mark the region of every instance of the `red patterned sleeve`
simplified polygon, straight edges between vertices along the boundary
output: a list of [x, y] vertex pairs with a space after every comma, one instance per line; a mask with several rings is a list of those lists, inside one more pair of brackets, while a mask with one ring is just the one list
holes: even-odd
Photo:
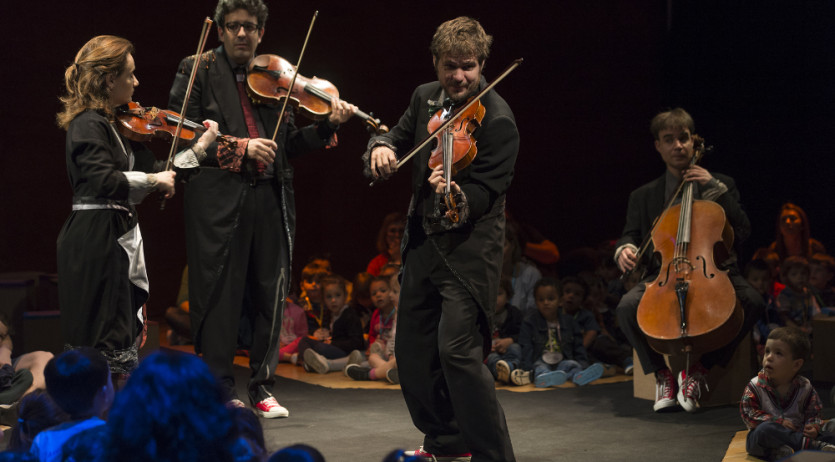
[[218, 138], [217, 158], [220, 168], [236, 172], [240, 171], [244, 161], [249, 138], [238, 138], [227, 136], [222, 139]]
[[753, 389], [753, 385], [749, 382], [746, 387], [740, 402], [740, 410], [741, 416], [748, 429], [752, 429], [764, 422], [774, 421], [779, 423], [782, 419], [775, 419], [775, 417], [763, 411], [760, 406], [759, 398]]

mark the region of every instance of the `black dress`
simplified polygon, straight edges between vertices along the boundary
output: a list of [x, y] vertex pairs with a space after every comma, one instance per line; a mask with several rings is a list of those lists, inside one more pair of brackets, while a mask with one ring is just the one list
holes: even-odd
[[148, 150], [121, 137], [105, 116], [92, 109], [80, 114], [69, 124], [66, 141], [66, 164], [73, 195], [73, 210], [61, 230], [57, 241], [59, 305], [65, 350], [87, 345], [94, 347], [106, 355], [113, 373], [130, 373], [137, 365], [137, 337], [143, 326], [141, 309], [148, 297], [148, 281], [145, 269], [141, 235], [134, 206], [148, 192], [146, 176], [135, 171], [125, 174], [131, 170], [154, 171], [154, 158]]

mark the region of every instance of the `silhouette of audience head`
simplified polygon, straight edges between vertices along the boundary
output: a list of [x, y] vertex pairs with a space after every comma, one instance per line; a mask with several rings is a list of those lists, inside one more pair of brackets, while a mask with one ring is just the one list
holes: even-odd
[[134, 372], [116, 398], [108, 419], [109, 437], [106, 459], [123, 461], [246, 460], [255, 458], [248, 443], [238, 436], [239, 432], [231, 412], [224, 404], [228, 398], [204, 362], [195, 356], [174, 351], [161, 350], [147, 357]]
[[18, 451], [28, 451], [35, 437], [40, 432], [67, 420], [68, 416], [62, 411], [45, 390], [37, 390], [21, 398], [18, 410], [18, 422], [11, 430], [7, 449]]
[[108, 362], [99, 351], [91, 347], [83, 347], [66, 351], [49, 361], [44, 370], [44, 375], [48, 392], [56, 404], [74, 420], [84, 419], [95, 416], [102, 417], [107, 411], [113, 401], [114, 391]]

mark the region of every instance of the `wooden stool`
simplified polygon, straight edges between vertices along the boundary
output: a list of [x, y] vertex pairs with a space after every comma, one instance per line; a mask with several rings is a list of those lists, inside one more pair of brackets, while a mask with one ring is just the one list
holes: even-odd
[[[742, 395], [745, 386], [756, 373], [758, 369], [756, 365], [756, 356], [750, 333], [740, 343], [726, 368], [717, 366], [711, 369], [707, 377], [707, 387], [702, 386], [699, 402], [700, 407], [718, 406], [738, 403]], [[633, 349], [634, 368], [633, 373], [633, 397], [655, 401], [655, 379], [654, 374], [645, 374], [638, 358]], [[686, 356], [665, 356], [666, 363], [677, 379], [679, 372], [685, 368]], [[697, 360], [699, 356], [691, 356], [691, 362]]]

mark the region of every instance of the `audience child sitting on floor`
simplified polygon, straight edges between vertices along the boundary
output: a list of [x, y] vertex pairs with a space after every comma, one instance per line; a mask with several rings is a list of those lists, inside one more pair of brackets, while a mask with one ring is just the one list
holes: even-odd
[[835, 307], [835, 287], [832, 286], [835, 281], [835, 258], [827, 254], [818, 253], [812, 256], [809, 261], [810, 271], [809, 283], [813, 290], [819, 306], [823, 307], [831, 308]]
[[297, 364], [298, 358], [298, 345], [302, 338], [307, 337], [308, 333], [308, 327], [307, 316], [304, 310], [297, 304], [288, 298], [283, 311], [282, 321], [282, 325], [279, 337], [279, 362], [285, 362]]
[[36, 390], [22, 398], [19, 405], [17, 423], [12, 427], [7, 446], [8, 450], [19, 452], [28, 452], [34, 439], [40, 432], [65, 422], [69, 418], [52, 399], [46, 390]]
[[396, 361], [394, 354], [394, 345], [396, 332], [397, 302], [399, 294], [399, 285], [396, 274], [389, 276], [378, 276], [373, 278], [370, 287], [371, 297], [376, 309], [372, 315], [369, 332], [368, 366], [360, 362], [362, 356], [359, 351], [352, 352], [344, 371], [345, 375], [355, 380], [386, 380], [393, 384], [399, 383], [399, 378]]
[[820, 312], [820, 308], [808, 287], [810, 270], [806, 259], [798, 256], [789, 256], [781, 263], [781, 279], [786, 286], [781, 292], [777, 299], [777, 309], [781, 325], [797, 327], [808, 335], [812, 335], [812, 319], [814, 315]]
[[559, 283], [551, 278], [542, 278], [534, 285], [534, 296], [537, 309], [524, 317], [520, 331], [519, 342], [522, 348], [522, 361], [521, 368], [511, 371], [511, 381], [517, 385], [525, 385], [533, 382], [537, 388], [550, 387], [560, 385], [569, 380], [580, 386], [585, 385], [601, 377], [605, 368], [599, 362], [588, 366], [588, 357], [582, 342], [583, 338], [579, 325], [572, 317], [559, 309]]
[[620, 366], [627, 375], [631, 372], [633, 364], [631, 347], [618, 342], [601, 327], [594, 312], [585, 308], [589, 291], [589, 287], [584, 280], [578, 277], [569, 276], [560, 280], [560, 305], [562, 310], [576, 321], [583, 335], [583, 346], [592, 359], [605, 363]]
[[105, 424], [104, 418], [114, 399], [114, 389], [107, 360], [100, 352], [90, 346], [67, 351], [49, 361], [44, 369], [47, 391], [54, 401], [68, 416], [69, 420], [56, 426], [40, 432], [33, 441], [30, 452], [42, 462], [61, 461], [63, 457], [63, 445], [72, 436], [85, 430]]
[[322, 267], [319, 263], [311, 262], [302, 269], [300, 281], [300, 287], [301, 291], [297, 297], [292, 301], [302, 307], [306, 315], [309, 335], [315, 335], [316, 331], [326, 325], [324, 317], [326, 313], [322, 299], [321, 289], [318, 282], [321, 278], [330, 274], [330, 272]]
[[777, 312], [776, 298], [772, 296], [772, 287], [771, 270], [768, 264], [764, 260], [758, 259], [753, 259], [744, 268], [743, 275], [752, 287], [762, 296], [765, 303], [764, 315], [755, 324], [752, 332], [752, 336], [757, 347], [758, 357], [762, 359], [764, 346], [769, 333], [775, 328], [780, 326], [780, 318]]
[[356, 312], [362, 323], [363, 332], [367, 334], [370, 321], [374, 308], [373, 303], [371, 300], [369, 286], [373, 276], [366, 272], [359, 272], [355, 277], [353, 281], [353, 290], [349, 303], [352, 309]]
[[[320, 374], [343, 370], [348, 361], [348, 352], [364, 349], [365, 343], [361, 321], [358, 315], [347, 303], [347, 295], [346, 282], [342, 277], [331, 275], [322, 278], [319, 283], [327, 313], [329, 337], [321, 338], [302, 337], [298, 345], [298, 353], [303, 357], [305, 370], [314, 371]], [[320, 335], [324, 333], [323, 329], [316, 332]]]
[[518, 368], [522, 359], [522, 351], [518, 341], [522, 318], [522, 312], [507, 301], [513, 297], [513, 290], [511, 280], [505, 276], [501, 276], [495, 311], [492, 345], [492, 352], [487, 356], [486, 363], [495, 380], [504, 383], [510, 383], [510, 374], [512, 370]]
[[821, 415], [822, 403], [815, 389], [808, 379], [798, 374], [811, 349], [807, 335], [795, 327], [778, 327], [771, 331], [766, 342], [761, 371], [746, 385], [740, 404], [741, 417], [749, 430], [746, 441], [746, 449], [749, 454], [771, 460], [777, 460], [792, 454], [796, 451], [808, 449], [830, 452], [835, 452], [835, 434], [821, 430]]

